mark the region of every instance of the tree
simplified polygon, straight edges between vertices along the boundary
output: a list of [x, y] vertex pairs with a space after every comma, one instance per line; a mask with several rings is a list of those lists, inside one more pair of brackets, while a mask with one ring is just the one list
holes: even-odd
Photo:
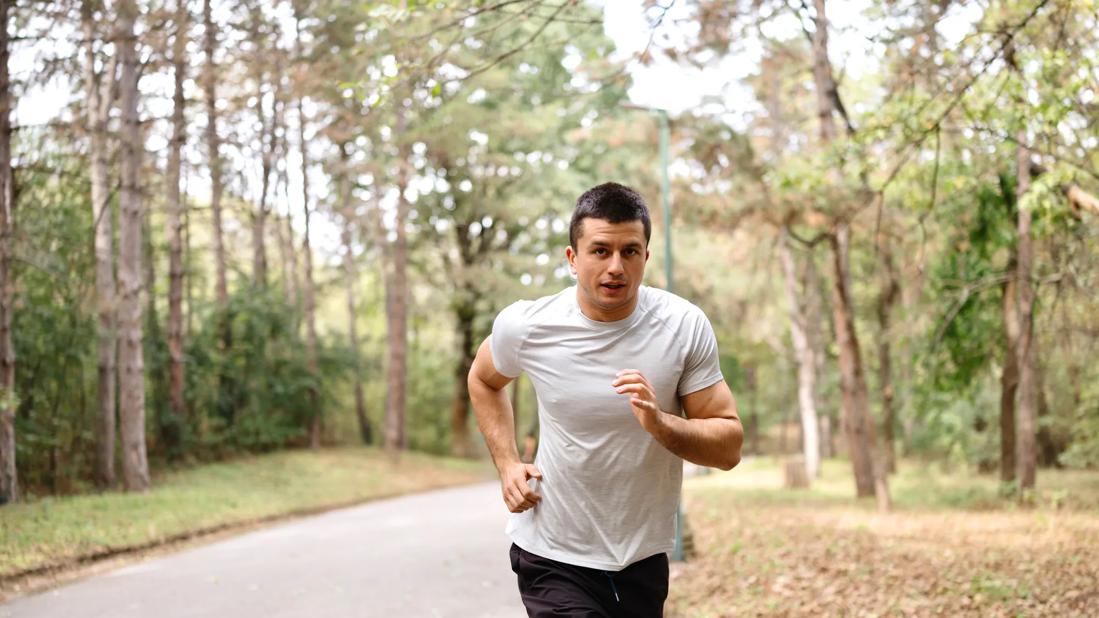
[[348, 316], [348, 343], [353, 359], [355, 411], [363, 443], [368, 445], [373, 442], [373, 429], [367, 414], [363, 387], [361, 349], [356, 321], [358, 317], [355, 293], [355, 285], [357, 277], [354, 255], [353, 230], [356, 220], [353, 199], [353, 184], [350, 178], [350, 154], [347, 142], [340, 145], [341, 167], [339, 178], [340, 186], [340, 208], [343, 227], [341, 231], [341, 240], [343, 247], [343, 268], [345, 277], [346, 301]]
[[111, 203], [107, 125], [114, 100], [117, 82], [115, 77], [118, 53], [114, 54], [104, 69], [97, 70], [96, 43], [98, 39], [93, 2], [86, 0], [81, 5], [82, 32], [84, 37], [85, 55], [84, 77], [86, 94], [86, 122], [89, 135], [89, 168], [94, 227], [96, 299], [99, 326], [98, 339], [98, 359], [96, 445], [96, 483], [101, 488], [112, 487], [115, 481], [116, 390], [117, 384], [116, 293], [114, 266], [114, 215]]
[[187, 207], [180, 190], [183, 147], [186, 141], [184, 85], [185, 77], [187, 32], [190, 22], [190, 18], [186, 0], [178, 0], [174, 22], [175, 30], [172, 55], [172, 62], [174, 79], [171, 150], [168, 165], [168, 216], [169, 260], [168, 324], [167, 333], [170, 360], [169, 379], [169, 401], [171, 412], [177, 425], [182, 426], [187, 415], [184, 395], [185, 381], [183, 295], [184, 272], [183, 228]]
[[18, 500], [20, 496], [16, 457], [15, 415], [17, 403], [15, 384], [16, 357], [12, 342], [13, 282], [11, 278], [11, 262], [14, 238], [14, 194], [11, 152], [11, 115], [12, 99], [9, 75], [10, 39], [9, 31], [10, 3], [0, 2], [0, 505]]
[[144, 492], [150, 489], [145, 437], [145, 381], [142, 342], [142, 294], [143, 290], [142, 245], [143, 206], [141, 192], [141, 161], [144, 148], [138, 113], [138, 83], [135, 26], [138, 10], [135, 0], [121, 0], [118, 7], [119, 21], [119, 37], [118, 42], [121, 71], [119, 84], [121, 99], [122, 125], [120, 166], [121, 170], [119, 253], [119, 299], [118, 310], [120, 343], [119, 358], [119, 410], [121, 425], [124, 482], [127, 490]]
[[[310, 389], [310, 396], [312, 403], [308, 429], [310, 446], [318, 449], [321, 441], [322, 421], [322, 412], [320, 408], [318, 390], [319, 374], [317, 347], [316, 308], [313, 257], [310, 228], [311, 212], [309, 186], [310, 161], [306, 136], [307, 117], [304, 106], [305, 95], [303, 90], [297, 99], [298, 132], [301, 160], [304, 229], [302, 242], [303, 270], [303, 299], [306, 334], [306, 345], [307, 367], [314, 381]], [[295, 19], [295, 55], [299, 62], [305, 61], [302, 37], [302, 7], [295, 3], [294, 11]], [[299, 78], [304, 78], [307, 69], [304, 65], [298, 67]]]
[[223, 172], [218, 129], [217, 94], [218, 68], [215, 58], [217, 43], [217, 28], [212, 16], [211, 0], [204, 0], [203, 9], [205, 66], [203, 80], [204, 84], [206, 109], [206, 126], [205, 133], [211, 182], [210, 208], [212, 213], [213, 237], [216, 276], [215, 291], [220, 314], [219, 318], [222, 330], [221, 345], [225, 351], [231, 346], [230, 336], [226, 255], [222, 217]]

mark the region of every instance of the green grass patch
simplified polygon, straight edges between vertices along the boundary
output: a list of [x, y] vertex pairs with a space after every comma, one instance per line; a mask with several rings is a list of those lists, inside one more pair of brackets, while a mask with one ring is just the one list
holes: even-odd
[[358, 446], [317, 451], [287, 451], [155, 474], [152, 489], [147, 495], [112, 492], [76, 496], [35, 498], [0, 508], [0, 578], [34, 569], [66, 564], [96, 554], [146, 546], [208, 530], [377, 498], [493, 478], [485, 463], [405, 453], [397, 460], [378, 450]]
[[[738, 501], [777, 506], [849, 506], [855, 494], [851, 465], [847, 460], [832, 459], [822, 462], [822, 477], [813, 480], [809, 489], [789, 490], [783, 488], [783, 474], [780, 459], [772, 457], [754, 457], [744, 462], [733, 471], [725, 474], [710, 474], [690, 479], [686, 484], [687, 491], [706, 496], [712, 490], [734, 489]], [[890, 491], [896, 510], [1009, 510], [1019, 508], [1020, 502], [1012, 487], [1001, 483], [997, 475], [977, 474], [963, 468], [953, 468], [912, 460], [904, 460], [898, 464], [898, 471], [889, 477]], [[1043, 510], [1064, 510], [1091, 511], [1099, 509], [1099, 476], [1093, 470], [1044, 470], [1039, 471], [1037, 489], [1028, 496], [1028, 504]], [[866, 509], [876, 508], [873, 498], [859, 501]]]

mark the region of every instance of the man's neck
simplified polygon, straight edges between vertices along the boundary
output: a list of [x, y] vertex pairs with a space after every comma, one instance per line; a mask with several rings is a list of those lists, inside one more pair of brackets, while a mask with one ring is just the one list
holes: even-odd
[[610, 310], [603, 309], [588, 300], [585, 296], [581, 289], [577, 285], [576, 292], [576, 298], [582, 314], [589, 319], [598, 322], [615, 322], [629, 317], [637, 307], [641, 293], [640, 288], [634, 297], [631, 302], [626, 305]]

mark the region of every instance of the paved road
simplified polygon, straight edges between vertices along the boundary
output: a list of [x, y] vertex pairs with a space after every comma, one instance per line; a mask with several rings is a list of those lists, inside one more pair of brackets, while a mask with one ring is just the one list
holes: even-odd
[[168, 618], [206, 616], [249, 617], [516, 617], [525, 616], [507, 556], [509, 542], [503, 533], [506, 515], [497, 484], [489, 483], [369, 503], [271, 527], [180, 553], [131, 565], [109, 573], [0, 606], [0, 618], [47, 617], [137, 617]]

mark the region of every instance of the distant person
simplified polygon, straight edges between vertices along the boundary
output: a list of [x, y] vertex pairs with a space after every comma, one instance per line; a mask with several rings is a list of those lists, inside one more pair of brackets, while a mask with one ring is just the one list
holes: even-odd
[[[499, 473], [504, 501], [512, 513], [506, 531], [513, 541], [509, 557], [528, 616], [661, 616], [668, 591], [668, 552], [674, 548], [676, 507], [681, 488], [682, 460], [729, 470], [739, 462], [743, 433], [733, 396], [721, 375], [716, 339], [709, 321], [699, 308], [669, 292], [642, 286], [651, 228], [649, 210], [638, 192], [619, 184], [606, 182], [585, 192], [578, 200], [570, 223], [570, 246], [564, 251], [577, 284], [549, 297], [513, 303], [497, 315], [491, 336], [481, 344], [469, 375], [470, 392], [479, 425]], [[534, 464], [522, 464], [516, 449], [513, 411], [503, 388], [524, 371], [534, 386], [541, 414], [539, 449]]]

